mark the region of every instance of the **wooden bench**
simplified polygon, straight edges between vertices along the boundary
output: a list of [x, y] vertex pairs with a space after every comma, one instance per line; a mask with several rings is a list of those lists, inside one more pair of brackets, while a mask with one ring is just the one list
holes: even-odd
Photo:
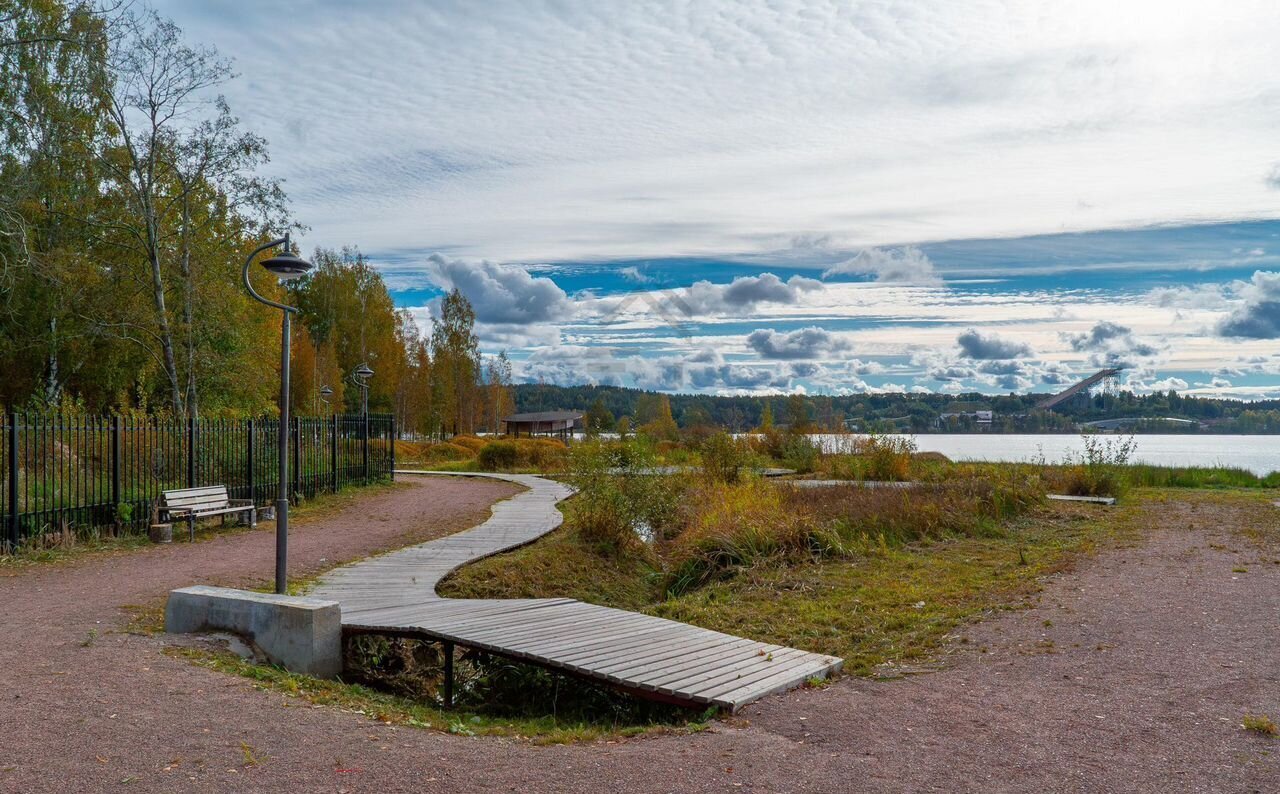
[[184, 519], [188, 522], [191, 540], [194, 540], [195, 523], [197, 519], [221, 515], [225, 524], [226, 516], [236, 514], [243, 516], [247, 514], [250, 526], [256, 527], [258, 511], [251, 500], [231, 500], [226, 485], [204, 487], [164, 491], [158, 509], [162, 520]]

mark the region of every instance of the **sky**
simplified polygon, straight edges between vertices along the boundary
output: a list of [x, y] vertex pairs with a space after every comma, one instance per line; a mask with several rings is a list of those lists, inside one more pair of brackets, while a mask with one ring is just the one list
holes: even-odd
[[1128, 387], [1247, 398], [1280, 397], [1280, 47], [1280, 3], [1243, 0], [932, 2], [533, 2], [161, 0], [156, 9], [233, 60], [240, 77], [220, 88], [247, 126], [271, 141], [270, 174], [283, 179], [308, 246], [358, 246], [384, 274], [396, 300], [426, 330], [443, 291], [459, 287], [474, 304], [484, 352], [508, 351], [520, 379], [566, 384], [603, 383], [709, 393], [913, 391], [1052, 392], [1102, 367], [1122, 366]]

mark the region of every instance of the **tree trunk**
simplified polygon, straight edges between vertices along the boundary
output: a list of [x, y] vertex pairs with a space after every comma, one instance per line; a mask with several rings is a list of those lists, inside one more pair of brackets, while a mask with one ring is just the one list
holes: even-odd
[[157, 323], [162, 349], [162, 358], [170, 387], [172, 407], [177, 415], [183, 413], [183, 402], [175, 357], [172, 333], [167, 313], [163, 276], [159, 253], [159, 245], [153, 208], [148, 204], [143, 208], [146, 214], [148, 258], [151, 269], [153, 296], [157, 318]]

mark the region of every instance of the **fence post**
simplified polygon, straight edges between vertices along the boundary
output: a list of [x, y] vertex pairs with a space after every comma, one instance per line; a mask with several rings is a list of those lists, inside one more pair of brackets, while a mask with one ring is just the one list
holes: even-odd
[[301, 465], [301, 440], [302, 434], [301, 421], [301, 417], [294, 416], [293, 419], [293, 445], [292, 453], [293, 475], [293, 488], [295, 500], [301, 493], [302, 488]]
[[390, 479], [394, 482], [395, 466], [395, 455], [396, 425], [394, 413], [391, 418], [390, 428], [391, 432], [389, 444], [390, 450], [390, 464], [388, 472]]
[[331, 448], [330, 452], [331, 458], [332, 490], [335, 494], [340, 490], [340, 484], [338, 462], [338, 416], [336, 413], [331, 416]]
[[18, 545], [19, 518], [18, 493], [18, 414], [11, 411], [8, 415], [7, 458], [7, 492], [9, 513], [8, 518], [8, 546], [11, 551], [16, 550]]
[[117, 414], [112, 416], [111, 427], [110, 453], [111, 467], [111, 499], [113, 507], [122, 503], [121, 482], [121, 429], [120, 416]]
[[363, 414], [362, 429], [363, 442], [362, 447], [363, 476], [365, 485], [369, 485], [370, 477], [369, 438], [369, 417], [367, 412]]
[[188, 487], [192, 488], [196, 487], [196, 472], [197, 468], [196, 463], [197, 459], [196, 454], [196, 439], [197, 435], [196, 430], [197, 425], [195, 416], [192, 414], [188, 414], [187, 441], [187, 450], [188, 454], [187, 467], [187, 473]]
[[256, 505], [256, 485], [255, 481], [256, 471], [254, 450], [255, 432], [255, 424], [253, 419], [248, 419], [246, 424], [247, 430], [247, 453], [246, 457], [247, 465], [247, 483], [249, 495], [249, 499]]

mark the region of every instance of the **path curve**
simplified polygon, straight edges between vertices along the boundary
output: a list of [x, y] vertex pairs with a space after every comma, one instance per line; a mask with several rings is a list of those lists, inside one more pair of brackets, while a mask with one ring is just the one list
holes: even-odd
[[564, 520], [556, 505], [574, 493], [569, 486], [537, 476], [508, 474], [396, 471], [397, 475], [469, 476], [499, 479], [525, 486], [527, 490], [494, 505], [490, 519], [470, 530], [335, 569], [321, 578], [310, 595], [340, 602], [344, 629], [356, 632], [395, 634], [451, 642], [531, 662], [618, 687], [644, 697], [687, 705], [716, 705], [732, 712], [762, 697], [839, 671], [842, 659], [754, 641], [669, 620], [560, 598], [544, 599], [444, 599], [435, 592], [439, 581], [464, 564], [532, 542], [558, 527]]

